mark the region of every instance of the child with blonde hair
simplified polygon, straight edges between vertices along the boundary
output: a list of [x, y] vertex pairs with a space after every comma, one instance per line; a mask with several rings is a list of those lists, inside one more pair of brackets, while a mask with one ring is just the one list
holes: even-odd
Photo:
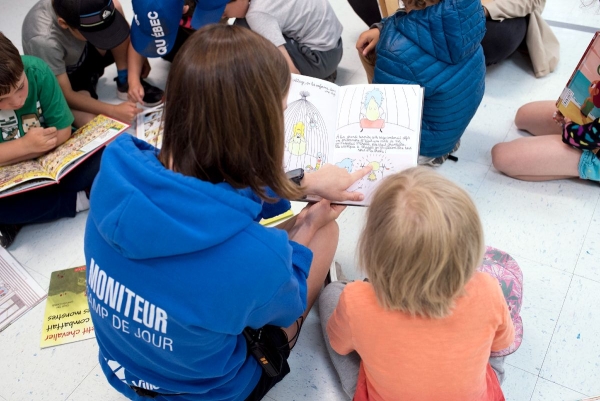
[[347, 394], [357, 400], [504, 400], [500, 386], [503, 374], [504, 351], [497, 354], [502, 356], [490, 359], [490, 353], [508, 348], [514, 353], [515, 328], [502, 290], [505, 286], [493, 277], [477, 270], [482, 263], [485, 251], [482, 226], [475, 206], [466, 192], [450, 181], [425, 168], [413, 168], [387, 178], [375, 193], [359, 243], [359, 263], [369, 282], [334, 282], [326, 287], [320, 297], [320, 315], [331, 358]]

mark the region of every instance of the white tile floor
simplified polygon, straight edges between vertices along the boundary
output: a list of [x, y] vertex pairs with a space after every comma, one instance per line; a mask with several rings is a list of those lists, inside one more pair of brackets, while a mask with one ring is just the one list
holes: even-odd
[[[561, 43], [561, 61], [556, 72], [543, 79], [534, 79], [525, 56], [518, 54], [500, 65], [488, 69], [485, 99], [463, 138], [458, 163], [448, 162], [438, 170], [464, 187], [475, 199], [483, 219], [487, 243], [511, 253], [521, 265], [524, 273], [525, 289], [522, 313], [525, 327], [524, 342], [518, 352], [507, 358], [507, 379], [503, 387], [507, 400], [532, 401], [572, 400], [600, 394], [600, 264], [595, 258], [600, 256], [600, 210], [598, 184], [572, 180], [543, 183], [523, 183], [501, 176], [491, 166], [490, 150], [493, 144], [523, 135], [515, 129], [512, 119], [517, 108], [526, 101], [556, 98], [590, 39], [591, 34], [563, 28], [553, 28]], [[98, 366], [96, 344], [93, 340], [42, 350], [38, 347], [44, 304], [40, 304], [0, 334], [0, 400], [120, 400], [124, 399], [108, 386]], [[51, 271], [84, 264], [82, 235], [87, 215], [83, 213], [74, 218], [24, 228], [9, 250], [43, 287], [47, 287]], [[271, 391], [266, 399], [283, 401], [296, 400], [345, 400], [343, 393], [325, 353], [318, 316], [313, 312], [309, 317], [290, 362], [293, 373]], [[330, 0], [344, 26], [345, 54], [339, 69], [338, 84], [365, 83], [366, 79], [353, 46], [358, 35], [365, 27], [343, 0]], [[351, 208], [340, 217], [341, 239], [336, 257], [349, 277], [359, 277], [355, 267], [354, 252], [365, 209]], [[549, 0], [543, 16], [554, 21], [598, 27], [600, 4], [587, 8], [580, 8], [580, 0]], [[36, 0], [11, 1], [0, 0], [0, 29], [21, 48], [21, 20]], [[112, 80], [115, 72], [111, 68], [101, 81], [99, 91], [102, 98], [116, 102]], [[151, 81], [164, 86], [169, 64], [154, 59]], [[131, 18], [131, 4], [124, 0], [126, 11]]]

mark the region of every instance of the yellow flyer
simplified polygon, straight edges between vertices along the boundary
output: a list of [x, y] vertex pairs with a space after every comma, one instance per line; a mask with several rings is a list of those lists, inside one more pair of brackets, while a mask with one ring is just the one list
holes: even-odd
[[82, 266], [53, 272], [50, 281], [41, 338], [41, 348], [49, 347], [78, 341], [95, 337], [86, 295], [86, 266]]

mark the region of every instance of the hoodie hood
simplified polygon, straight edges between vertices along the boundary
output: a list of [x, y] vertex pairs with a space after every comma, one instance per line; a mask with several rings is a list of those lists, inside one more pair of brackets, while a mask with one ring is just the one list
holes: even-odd
[[[146, 259], [185, 254], [202, 250], [224, 242], [244, 229], [258, 218], [262, 208], [261, 200], [250, 191], [233, 189], [228, 183], [212, 184], [168, 170], [157, 159], [158, 149], [129, 135], [122, 135], [105, 149], [100, 169], [91, 193], [89, 218], [106, 242], [124, 257], [132, 259]], [[158, 232], [155, 227], [162, 227]]]
[[420, 47], [424, 51], [438, 60], [451, 64], [456, 64], [469, 57], [478, 50], [482, 39], [485, 33], [485, 18], [483, 8], [479, 1], [467, 0], [443, 0], [439, 3], [420, 10], [414, 10], [409, 13], [399, 12], [392, 17], [397, 30], [404, 36]]

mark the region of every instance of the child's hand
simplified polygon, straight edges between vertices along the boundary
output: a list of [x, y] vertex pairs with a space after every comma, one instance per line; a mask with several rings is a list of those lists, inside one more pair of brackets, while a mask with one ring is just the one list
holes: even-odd
[[139, 103], [143, 105], [143, 98], [145, 93], [142, 85], [140, 79], [135, 78], [128, 81], [129, 86], [128, 95], [130, 101]]
[[31, 127], [23, 138], [26, 142], [32, 154], [45, 153], [55, 148], [58, 143], [58, 130], [54, 127], [45, 128], [37, 127]]
[[379, 29], [373, 28], [367, 31], [363, 32], [359, 37], [356, 44], [356, 48], [361, 52], [363, 56], [367, 56], [375, 47], [379, 41], [380, 33]]
[[136, 115], [142, 111], [142, 109], [138, 108], [135, 103], [127, 101], [129, 102], [124, 102], [116, 105], [112, 105], [112, 110], [111, 117], [116, 119], [127, 123], [132, 122]]

